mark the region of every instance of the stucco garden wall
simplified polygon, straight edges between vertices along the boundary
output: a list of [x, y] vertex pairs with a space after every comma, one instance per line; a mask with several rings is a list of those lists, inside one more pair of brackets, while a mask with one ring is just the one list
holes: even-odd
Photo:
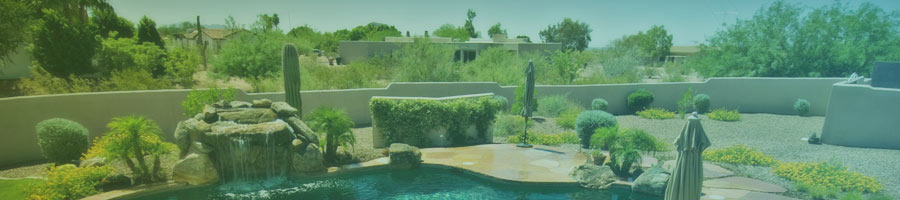
[[[185, 120], [181, 103], [191, 90], [158, 90], [144, 91], [86, 93], [0, 98], [0, 166], [43, 159], [35, 137], [35, 125], [40, 121], [55, 117], [66, 118], [80, 123], [89, 129], [92, 137], [103, 135], [108, 129], [104, 126], [114, 117], [130, 115], [142, 115], [154, 120], [160, 125], [167, 140], [173, 141], [173, 133], [178, 121]], [[711, 95], [712, 107], [739, 108], [741, 112], [758, 113], [793, 114], [792, 105], [797, 98], [804, 98], [812, 103], [810, 115], [824, 115], [832, 85], [845, 79], [839, 78], [713, 78], [701, 83], [618, 84], [608, 85], [557, 86], [537, 86], [537, 96], [560, 94], [569, 94], [569, 98], [587, 107], [593, 98], [602, 97], [609, 101], [609, 110], [615, 114], [626, 114], [625, 95], [639, 88], [645, 88], [652, 91], [656, 98], [652, 106], [674, 109], [677, 101], [687, 87], [694, 87], [697, 92]], [[515, 86], [500, 86], [495, 83], [394, 83], [385, 88], [314, 91], [302, 91], [303, 111], [307, 113], [320, 106], [329, 106], [344, 109], [357, 124], [371, 124], [371, 118], [368, 103], [372, 96], [440, 97], [484, 93], [493, 93], [513, 101]], [[284, 93], [263, 93], [247, 94], [239, 92], [236, 99], [245, 101], [266, 98], [276, 101], [284, 101]]]
[[821, 137], [823, 143], [837, 145], [857, 147], [900, 149], [900, 89], [873, 87], [867, 84], [850, 84], [842, 82], [833, 85], [830, 101]]

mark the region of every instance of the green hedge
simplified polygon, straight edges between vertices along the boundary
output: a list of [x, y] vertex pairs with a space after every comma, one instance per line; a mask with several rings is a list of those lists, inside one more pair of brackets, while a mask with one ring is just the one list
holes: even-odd
[[385, 138], [387, 144], [396, 143], [405, 143], [419, 147], [430, 146], [425, 136], [426, 132], [439, 127], [446, 127], [451, 146], [466, 145], [467, 139], [464, 133], [469, 126], [475, 125], [480, 138], [484, 138], [489, 126], [493, 123], [496, 114], [501, 108], [501, 103], [489, 95], [483, 97], [455, 99], [449, 100], [373, 98], [370, 102], [370, 106], [373, 122], [378, 130]]

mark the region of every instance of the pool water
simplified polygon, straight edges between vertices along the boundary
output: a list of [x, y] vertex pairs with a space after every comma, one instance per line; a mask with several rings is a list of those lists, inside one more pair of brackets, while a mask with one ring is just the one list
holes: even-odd
[[657, 200], [663, 198], [634, 194], [625, 189], [597, 190], [585, 189], [578, 186], [551, 186], [532, 184], [515, 184], [498, 182], [452, 170], [429, 168], [422, 168], [414, 170], [400, 171], [378, 170], [344, 174], [336, 176], [298, 179], [277, 178], [252, 182], [222, 184], [213, 186], [161, 193], [137, 198], [141, 200], [231, 199], [331, 199], [335, 200], [378, 199], [550, 199], [630, 200]]

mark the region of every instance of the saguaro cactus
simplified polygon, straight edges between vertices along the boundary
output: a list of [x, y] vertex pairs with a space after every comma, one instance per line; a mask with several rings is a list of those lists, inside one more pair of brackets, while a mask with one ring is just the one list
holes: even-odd
[[282, 63], [284, 80], [285, 96], [286, 102], [291, 106], [295, 108], [302, 113], [302, 102], [300, 94], [301, 87], [300, 76], [299, 54], [295, 46], [289, 43], [284, 45], [283, 50]]

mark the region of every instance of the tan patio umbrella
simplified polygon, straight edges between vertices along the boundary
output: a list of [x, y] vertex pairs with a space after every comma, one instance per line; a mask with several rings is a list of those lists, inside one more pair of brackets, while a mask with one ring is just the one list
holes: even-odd
[[688, 119], [689, 122], [686, 124], [680, 135], [676, 138], [675, 143], [678, 153], [675, 167], [668, 181], [665, 194], [665, 200], [698, 200], [700, 197], [703, 180], [702, 151], [711, 145], [703, 129], [696, 111]]

